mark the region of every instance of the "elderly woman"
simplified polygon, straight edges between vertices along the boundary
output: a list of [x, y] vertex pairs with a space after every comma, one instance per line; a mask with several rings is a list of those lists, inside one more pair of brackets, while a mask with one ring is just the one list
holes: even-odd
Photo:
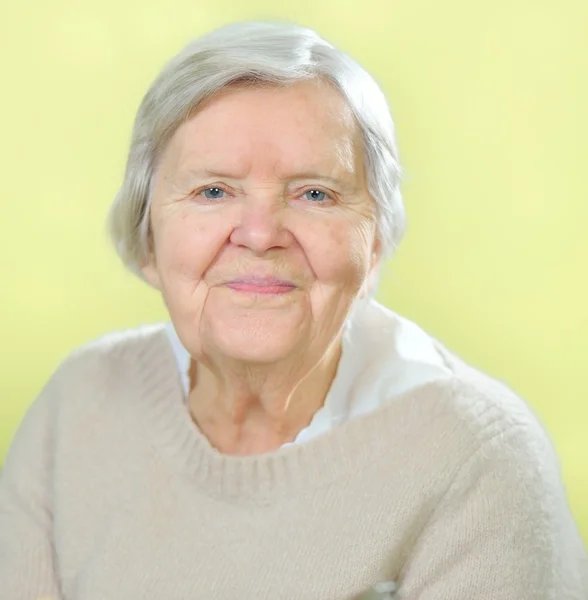
[[29, 410], [12, 444], [0, 484], [0, 598], [8, 600], [152, 600], [235, 599], [333, 600], [400, 597], [409, 600], [579, 600], [588, 598], [588, 560], [568, 505], [556, 455], [545, 431], [524, 402], [502, 383], [468, 365], [416, 325], [372, 300], [379, 267], [398, 245], [405, 225], [393, 124], [384, 97], [374, 80], [355, 62], [307, 28], [251, 22], [224, 27], [191, 43], [165, 67], [146, 94], [136, 117], [125, 178], [110, 215], [112, 236], [124, 263], [163, 295], [171, 322], [110, 334], [73, 352], [60, 366]]

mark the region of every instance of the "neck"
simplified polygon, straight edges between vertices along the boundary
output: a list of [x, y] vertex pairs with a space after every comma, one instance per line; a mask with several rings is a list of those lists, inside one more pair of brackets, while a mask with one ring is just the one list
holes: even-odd
[[306, 427], [323, 404], [336, 373], [341, 351], [341, 345], [339, 340], [320, 358], [309, 356], [306, 361], [290, 360], [288, 364], [260, 365], [223, 365], [193, 360], [190, 369], [191, 388], [189, 402], [192, 418], [214, 447], [226, 454], [254, 454], [273, 451], [287, 442], [293, 441], [301, 430]]

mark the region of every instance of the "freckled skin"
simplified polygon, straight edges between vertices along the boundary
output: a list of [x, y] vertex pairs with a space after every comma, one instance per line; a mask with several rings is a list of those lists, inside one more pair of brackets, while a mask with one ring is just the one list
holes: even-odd
[[[311, 81], [284, 88], [231, 88], [216, 96], [177, 130], [164, 151], [155, 177], [151, 211], [154, 253], [142, 270], [150, 283], [161, 291], [181, 340], [192, 356], [190, 403], [194, 419], [216, 446], [228, 452], [245, 453], [273, 448], [296, 435], [322, 403], [336, 369], [339, 353], [339, 333], [352, 302], [364, 288], [368, 276], [379, 260], [374, 204], [367, 190], [362, 147], [352, 115], [339, 93], [327, 84]], [[296, 289], [286, 294], [254, 294], [237, 292], [226, 285], [229, 280], [253, 274], [271, 276], [292, 282]], [[308, 190], [324, 192], [319, 202]], [[218, 197], [208, 198], [203, 194], [212, 188]]]

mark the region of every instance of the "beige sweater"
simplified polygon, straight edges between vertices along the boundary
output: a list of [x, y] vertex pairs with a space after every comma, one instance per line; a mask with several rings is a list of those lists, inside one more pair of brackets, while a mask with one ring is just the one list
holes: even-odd
[[162, 326], [147, 326], [103, 338], [73, 353], [60, 367], [29, 410], [10, 449], [0, 480], [0, 600], [62, 599], [67, 600], [342, 600], [358, 597], [380, 581], [396, 581], [402, 598], [409, 600], [588, 600], [588, 559], [567, 503], [557, 458], [546, 433], [522, 400], [500, 383], [470, 367], [438, 344], [454, 377], [423, 384], [305, 444], [288, 446], [266, 455], [239, 457], [218, 454], [193, 424], [185, 407], [174, 357]]

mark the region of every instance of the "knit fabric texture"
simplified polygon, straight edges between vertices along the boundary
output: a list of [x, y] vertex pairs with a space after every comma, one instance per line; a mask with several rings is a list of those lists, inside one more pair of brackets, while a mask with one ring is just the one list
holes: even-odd
[[[174, 356], [161, 323], [110, 334], [77, 350], [64, 360], [28, 411], [11, 445], [0, 480], [0, 600], [340, 600], [393, 597], [408, 600], [588, 600], [588, 558], [568, 504], [557, 457], [543, 426], [524, 401], [505, 384], [479, 371], [433, 340], [452, 375], [408, 389], [370, 412], [360, 415], [309, 441], [251, 457], [219, 454], [193, 422], [186, 406]], [[393, 596], [377, 590], [398, 589]]]

